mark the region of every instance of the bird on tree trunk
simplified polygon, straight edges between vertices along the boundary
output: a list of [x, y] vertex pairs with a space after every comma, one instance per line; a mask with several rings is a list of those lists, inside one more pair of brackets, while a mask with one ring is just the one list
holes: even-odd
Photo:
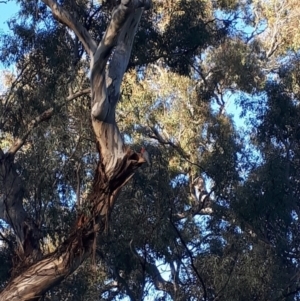
[[148, 152], [145, 148], [146, 147], [142, 147], [141, 152], [142, 157], [143, 157], [151, 169], [151, 167], [152, 165], [149, 153]]

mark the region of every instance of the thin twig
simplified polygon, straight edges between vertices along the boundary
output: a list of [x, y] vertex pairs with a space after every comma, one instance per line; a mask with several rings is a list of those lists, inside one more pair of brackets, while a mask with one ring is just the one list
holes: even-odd
[[207, 292], [206, 287], [204, 281], [198, 271], [196, 267], [195, 267], [193, 255], [187, 246], [179, 231], [175, 225], [172, 220], [172, 218], [170, 218], [170, 222], [172, 226], [177, 234], [182, 244], [186, 250], [190, 259], [192, 268], [194, 271], [197, 277], [203, 288], [203, 297], [205, 301], [207, 300]]

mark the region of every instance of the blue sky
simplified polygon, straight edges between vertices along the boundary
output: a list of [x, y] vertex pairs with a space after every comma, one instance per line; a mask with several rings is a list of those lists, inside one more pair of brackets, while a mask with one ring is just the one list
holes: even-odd
[[7, 20], [11, 18], [12, 16], [16, 15], [17, 11], [17, 7], [15, 2], [13, 1], [11, 1], [7, 3], [0, 3], [0, 33], [2, 33], [6, 31], [8, 31]]

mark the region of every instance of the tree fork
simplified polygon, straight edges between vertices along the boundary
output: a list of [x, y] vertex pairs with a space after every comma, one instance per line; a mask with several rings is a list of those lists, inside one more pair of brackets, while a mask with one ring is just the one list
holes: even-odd
[[[140, 155], [125, 147], [115, 120], [115, 108], [120, 96], [120, 87], [129, 59], [135, 32], [139, 23], [142, 12], [150, 7], [151, 0], [122, 0], [120, 5], [115, 10], [110, 24], [105, 34], [97, 48], [95, 43], [87, 31], [67, 12], [53, 0], [42, 0], [51, 9], [55, 18], [73, 30], [83, 44], [91, 58], [92, 120], [94, 131], [96, 135], [99, 154], [99, 160], [94, 179], [93, 190], [87, 201], [91, 207], [89, 216], [83, 214], [79, 216], [72, 232], [63, 244], [54, 252], [28, 266], [17, 276], [11, 279], [7, 286], [0, 294], [0, 301], [21, 301], [38, 300], [42, 294], [59, 283], [77, 269], [83, 261], [89, 257], [96, 232], [103, 233], [117, 197], [121, 189], [129, 180], [137, 168], [146, 161]], [[115, 51], [106, 74], [107, 62], [114, 47]]]

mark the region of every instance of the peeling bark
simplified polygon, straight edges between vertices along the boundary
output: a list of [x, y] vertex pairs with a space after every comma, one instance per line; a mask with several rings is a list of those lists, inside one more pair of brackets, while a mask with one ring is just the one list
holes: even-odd
[[[71, 233], [64, 243], [53, 253], [43, 258], [33, 254], [40, 253], [38, 241], [33, 222], [28, 228], [32, 232], [26, 234], [26, 225], [31, 222], [22, 205], [23, 193], [23, 187], [21, 181], [13, 167], [13, 162], [8, 160], [9, 156], [0, 151], [0, 176], [4, 189], [0, 195], [0, 218], [6, 221], [12, 227], [22, 246], [27, 245], [23, 242], [29, 238], [28, 259], [25, 264], [18, 265], [18, 276], [14, 277], [0, 294], [0, 300], [4, 301], [9, 300], [36, 300], [45, 292], [59, 283], [77, 269], [80, 265], [91, 253], [92, 247], [96, 234], [102, 233], [108, 225], [108, 221], [118, 195], [122, 187], [129, 181], [135, 170], [145, 162], [141, 155], [133, 152], [125, 146], [115, 120], [115, 108], [120, 96], [120, 85], [129, 60], [134, 37], [143, 9], [150, 8], [151, 0], [122, 0], [120, 5], [114, 10], [111, 22], [103, 38], [98, 47], [84, 27], [80, 24], [54, 0], [42, 0], [51, 9], [55, 18], [73, 30], [91, 57], [91, 77], [92, 107], [91, 116], [99, 153], [99, 160], [94, 179], [93, 191], [87, 200], [89, 214], [83, 212], [79, 215]], [[28, 135], [16, 145], [12, 147], [13, 155], [23, 145]], [[114, 48], [116, 49], [106, 73], [107, 63]], [[41, 120], [37, 120], [32, 125], [33, 129]], [[4, 208], [5, 204], [10, 208]]]

